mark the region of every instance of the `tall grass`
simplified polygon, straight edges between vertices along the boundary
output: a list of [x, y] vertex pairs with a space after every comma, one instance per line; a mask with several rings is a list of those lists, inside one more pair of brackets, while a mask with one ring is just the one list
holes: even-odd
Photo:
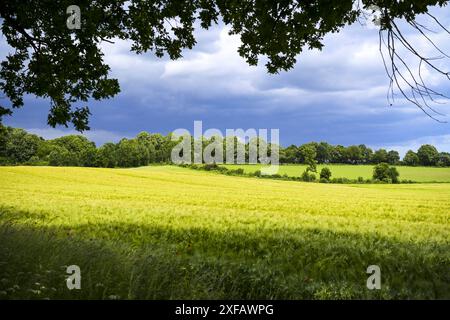
[[[400, 298], [450, 298], [449, 278], [450, 184], [402, 185], [324, 185], [224, 176], [174, 167], [155, 167], [144, 169], [114, 169], [5, 167], [0, 170], [0, 298], [123, 299], [180, 299], [193, 298], [259, 299]], [[65, 283], [65, 266], [74, 264], [81, 267], [81, 290], [68, 290]], [[374, 264], [381, 266], [382, 289], [371, 291], [366, 288], [367, 266]]]

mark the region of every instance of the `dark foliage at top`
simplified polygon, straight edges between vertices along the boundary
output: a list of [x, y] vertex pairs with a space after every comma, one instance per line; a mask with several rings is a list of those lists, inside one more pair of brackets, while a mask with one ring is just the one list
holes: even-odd
[[[152, 51], [158, 58], [167, 55], [172, 59], [181, 58], [183, 49], [192, 49], [196, 42], [194, 35], [194, 27], [198, 22], [204, 30], [221, 21], [230, 28], [230, 34], [239, 34], [242, 42], [237, 52], [251, 65], [256, 65], [261, 57], [267, 57], [266, 67], [269, 74], [292, 68], [301, 52], [310, 49], [322, 49], [324, 35], [340, 31], [344, 26], [366, 18], [366, 11], [380, 10], [380, 45], [386, 49], [383, 55], [391, 90], [395, 86], [405, 98], [431, 116], [434, 109], [428, 104], [444, 96], [425, 85], [419, 73], [422, 65], [441, 76], [449, 78], [449, 73], [440, 68], [441, 64], [434, 59], [422, 55], [417, 47], [405, 37], [397, 20], [402, 20], [433, 46], [442, 58], [449, 57], [431, 41], [427, 34], [430, 30], [415, 20], [418, 15], [427, 15], [436, 28], [449, 32], [429, 11], [430, 6], [445, 6], [448, 1], [440, 0], [387, 1], [383, 0], [327, 0], [309, 1], [287, 0], [169, 0], [165, 1], [119, 0], [6, 0], [0, 7], [1, 31], [8, 44], [16, 50], [0, 63], [0, 89], [11, 105], [0, 106], [0, 116], [11, 114], [13, 109], [24, 106], [23, 95], [28, 94], [49, 99], [51, 104], [47, 123], [52, 126], [72, 124], [79, 131], [87, 130], [90, 112], [87, 104], [91, 99], [100, 100], [115, 96], [120, 90], [119, 81], [109, 77], [109, 67], [104, 61], [100, 44], [120, 39], [130, 41], [134, 52], [138, 54]], [[66, 11], [70, 5], [78, 5], [81, 10], [81, 28], [72, 30], [67, 27], [68, 15]], [[403, 48], [420, 62], [418, 77], [407, 64], [398, 47]]]

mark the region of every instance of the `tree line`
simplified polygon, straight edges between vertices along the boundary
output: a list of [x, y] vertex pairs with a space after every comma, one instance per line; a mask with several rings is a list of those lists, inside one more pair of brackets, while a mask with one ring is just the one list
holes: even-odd
[[[172, 134], [164, 135], [157, 133], [142, 132], [132, 139], [125, 138], [116, 143], [106, 143], [99, 147], [82, 135], [69, 135], [54, 139], [46, 140], [34, 134], [29, 133], [23, 129], [8, 127], [0, 125], [0, 165], [15, 165], [19, 164], [34, 165], [69, 166], [102, 167], [134, 167], [143, 166], [154, 163], [171, 163], [171, 153], [174, 146], [178, 144], [177, 140], [172, 138]], [[450, 153], [440, 152], [432, 145], [423, 145], [416, 152], [409, 150], [401, 161], [398, 151], [381, 149], [374, 150], [362, 144], [349, 146], [333, 145], [323, 142], [313, 142], [297, 146], [293, 145], [286, 148], [279, 147], [280, 164], [309, 164], [313, 163], [326, 164], [334, 163], [338, 164], [372, 164], [387, 163], [393, 165], [426, 166], [450, 166]], [[202, 142], [204, 148], [212, 142], [214, 138], [204, 138]], [[249, 143], [244, 144], [247, 162], [249, 151]], [[234, 136], [233, 140], [236, 150], [240, 141]], [[223, 140], [225, 147], [229, 137]]]
[[153, 163], [170, 163], [171, 150], [174, 144], [170, 135], [152, 134], [142, 132], [132, 139], [125, 138], [116, 143], [106, 143], [99, 147], [82, 135], [69, 135], [54, 139], [46, 140], [22, 129], [7, 127], [0, 127], [0, 163], [4, 165], [13, 164], [45, 165], [56, 166], [111, 167], [134, 167], [143, 166]]
[[337, 145], [331, 145], [325, 142], [311, 142], [300, 146], [292, 145], [286, 148], [280, 148], [280, 163], [286, 163], [297, 164], [308, 163], [309, 159], [313, 159], [320, 164], [334, 163], [339, 164], [372, 164], [387, 163], [393, 165], [424, 166], [441, 166], [443, 167], [450, 166], [450, 153], [446, 152], [439, 152], [436, 147], [429, 144], [422, 145], [416, 152], [412, 150], [408, 150], [402, 160], [398, 151], [382, 149], [374, 150], [363, 144], [347, 146]]

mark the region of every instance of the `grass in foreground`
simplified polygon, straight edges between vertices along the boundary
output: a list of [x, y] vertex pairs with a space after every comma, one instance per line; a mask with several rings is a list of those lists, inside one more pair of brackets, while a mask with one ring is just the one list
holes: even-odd
[[[291, 299], [314, 298], [450, 298], [449, 282], [450, 244], [450, 184], [398, 185], [326, 185], [225, 176], [175, 167], [151, 167], [139, 169], [50, 168], [42, 167], [2, 167], [0, 174], [0, 298], [72, 298], [171, 299], [223, 298], [230, 299], [282, 298]], [[82, 289], [69, 291], [65, 284], [65, 265], [79, 264], [82, 275]], [[366, 267], [374, 264], [381, 266], [382, 290], [369, 291], [366, 287]]]
[[[450, 168], [426, 167], [419, 167], [397, 166], [396, 167], [400, 174], [400, 180], [411, 180], [417, 182], [450, 182]], [[317, 172], [320, 173], [320, 170], [324, 167], [328, 167], [332, 172], [332, 178], [341, 178], [356, 179], [361, 176], [365, 179], [372, 179], [374, 165], [341, 165], [331, 164], [329, 165], [317, 165]], [[306, 165], [281, 165], [278, 173], [281, 175], [285, 174], [291, 177], [299, 177], [304, 172], [307, 167]], [[234, 169], [243, 168], [245, 173], [251, 173], [261, 169], [262, 165], [258, 164], [252, 165], [247, 164], [245, 165], [222, 165], [230, 169]]]

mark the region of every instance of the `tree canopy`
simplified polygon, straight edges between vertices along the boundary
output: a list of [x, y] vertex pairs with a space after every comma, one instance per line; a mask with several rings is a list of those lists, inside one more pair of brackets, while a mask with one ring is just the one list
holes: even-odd
[[[419, 14], [428, 14], [439, 27], [449, 32], [429, 11], [430, 6], [445, 6], [448, 1], [440, 0], [389, 1], [383, 0], [317, 0], [313, 1], [279, 0], [158, 0], [152, 1], [133, 0], [6, 0], [0, 5], [1, 30], [8, 44], [14, 49], [0, 65], [0, 88], [12, 106], [0, 105], [0, 116], [12, 113], [12, 109], [24, 106], [24, 94], [30, 94], [51, 100], [47, 124], [52, 126], [72, 124], [79, 131], [87, 130], [90, 112], [87, 104], [91, 99], [99, 100], [115, 96], [120, 90], [119, 81], [109, 77], [109, 67], [104, 61], [100, 46], [101, 42], [112, 42], [116, 39], [130, 40], [131, 50], [139, 54], [150, 51], [159, 57], [167, 55], [172, 59], [181, 58], [183, 49], [192, 49], [195, 44], [194, 29], [198, 25], [206, 29], [221, 21], [230, 28], [230, 34], [239, 34], [242, 42], [237, 52], [251, 65], [256, 65], [262, 57], [267, 57], [266, 67], [269, 74], [293, 68], [299, 54], [306, 49], [322, 49], [325, 35], [339, 31], [345, 26], [365, 17], [365, 10], [380, 10], [380, 42], [386, 45], [389, 55], [386, 70], [392, 85], [396, 85], [406, 98], [430, 115], [429, 110], [433, 110], [425, 99], [421, 101], [417, 96], [432, 100], [443, 95], [429, 88], [409, 71], [412, 78], [408, 79], [398, 66], [405, 62], [395, 49], [395, 42], [407, 49], [431, 69], [448, 78], [449, 73], [441, 69], [433, 61], [421, 55], [402, 34], [395, 19], [404, 20], [427, 38], [426, 31], [415, 19]], [[81, 16], [80, 29], [71, 29], [67, 27], [68, 18], [67, 9], [70, 5], [79, 5]], [[411, 94], [404, 90], [402, 81], [411, 89]]]

